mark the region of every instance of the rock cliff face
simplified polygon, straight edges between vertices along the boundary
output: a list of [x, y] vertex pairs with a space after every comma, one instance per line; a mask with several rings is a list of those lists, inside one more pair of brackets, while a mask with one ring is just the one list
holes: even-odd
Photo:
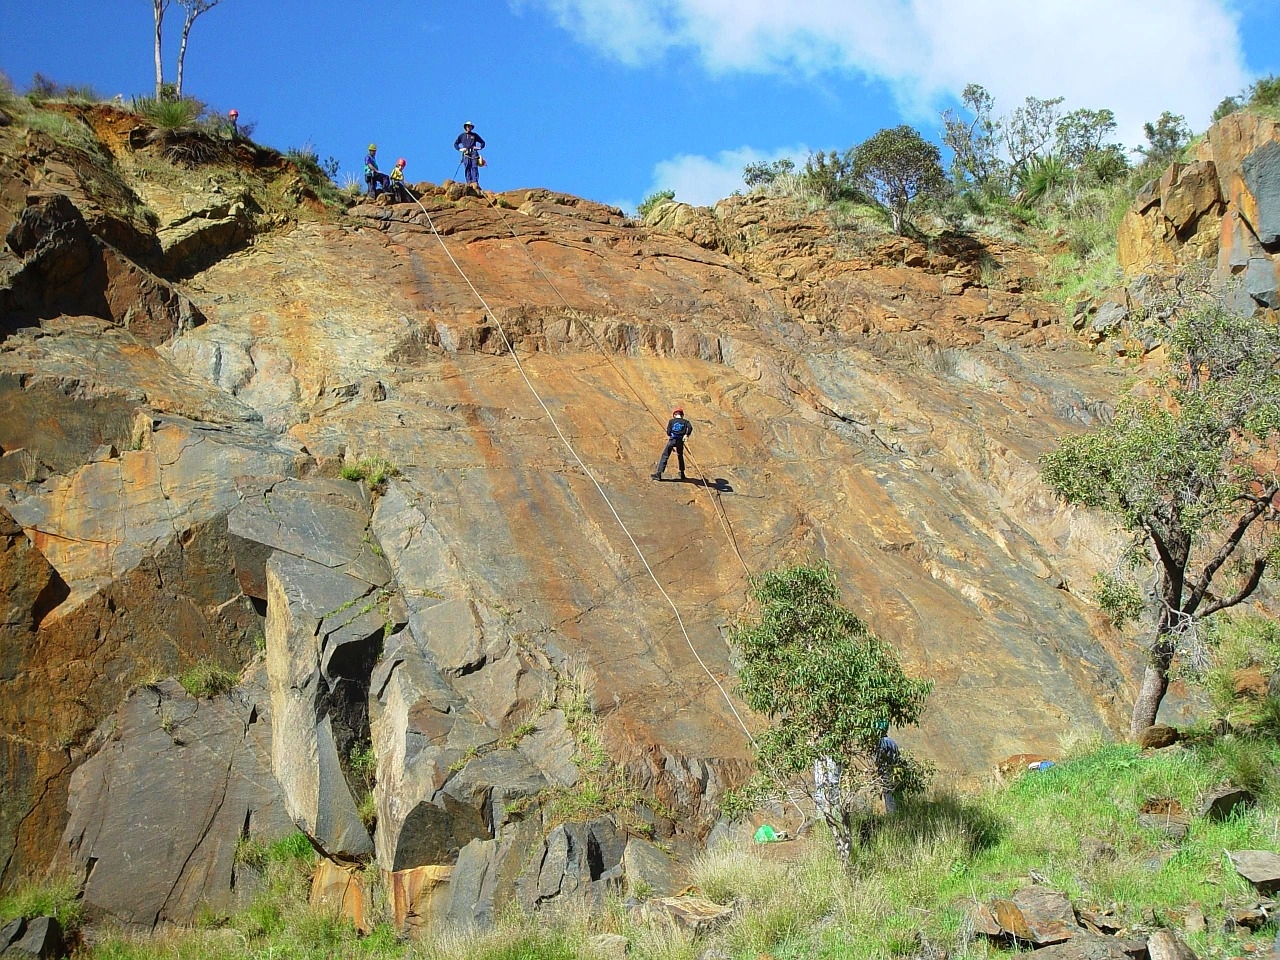
[[1190, 164], [1175, 163], [1143, 191], [1122, 222], [1119, 235], [1119, 260], [1128, 277], [1170, 266], [1210, 261], [1219, 279], [1236, 278], [1246, 305], [1263, 309], [1280, 309], [1280, 121], [1244, 111], [1232, 114], [1212, 126], [1196, 148], [1196, 160]]
[[[747, 571], [814, 556], [831, 560], [853, 605], [935, 689], [923, 729], [902, 739], [956, 775], [975, 775], [1012, 751], [1051, 752], [1064, 734], [1114, 727], [1125, 715], [1132, 665], [1123, 642], [1076, 592], [1115, 552], [1111, 534], [1058, 504], [1037, 479], [1036, 458], [1061, 434], [1107, 416], [1122, 374], [1088, 354], [1022, 286], [1040, 267], [1034, 253], [950, 237], [929, 245], [888, 237], [841, 238], [820, 215], [797, 215], [782, 201], [735, 197], [708, 211], [672, 205], [649, 227], [601, 205], [540, 189], [488, 197], [419, 185], [431, 222], [416, 205], [359, 204], [342, 216], [320, 214], [286, 163], [248, 147], [193, 170], [161, 161], [123, 113], [86, 113], [109, 159], [90, 162], [40, 137], [0, 131], [6, 181], [0, 210], [2, 524], [1, 742], [0, 864], [5, 882], [56, 863], [81, 872], [92, 907], [139, 926], [189, 917], [197, 902], [228, 906], [250, 880], [230, 849], [297, 825], [334, 861], [376, 859], [392, 876], [397, 915], [483, 919], [510, 894], [534, 905], [620, 877], [629, 844], [603, 809], [560, 823], [544, 800], [573, 794], [583, 775], [582, 717], [637, 796], [648, 831], [685, 850], [715, 823], [717, 798], [749, 772], [747, 741], [707, 669], [730, 690], [734, 673], [723, 631], [742, 606]], [[687, 483], [649, 481], [668, 410], [679, 401], [696, 424]], [[233, 669], [257, 662], [236, 691], [198, 700], [160, 679], [205, 661]], [[683, 616], [692, 649], [583, 465], [599, 482]], [[477, 294], [501, 321], [547, 409], [532, 397]], [[357, 463], [382, 458], [396, 468], [388, 479], [350, 480]], [[149, 837], [176, 817], [172, 848], [157, 854]], [[128, 879], [139, 856], [156, 862], [145, 890]], [[82, 186], [106, 179], [120, 187], [112, 196]], [[200, 766], [189, 782], [169, 771]]]

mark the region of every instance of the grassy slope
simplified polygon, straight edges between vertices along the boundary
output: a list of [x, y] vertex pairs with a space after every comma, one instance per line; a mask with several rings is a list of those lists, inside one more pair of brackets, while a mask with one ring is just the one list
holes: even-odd
[[[1280, 747], [1275, 740], [1230, 736], [1146, 755], [1127, 745], [1094, 745], [1050, 769], [964, 797], [943, 791], [904, 805], [896, 816], [881, 822], [856, 849], [853, 875], [844, 877], [824, 838], [764, 850], [753, 845], [707, 853], [695, 869], [695, 885], [704, 897], [737, 907], [732, 921], [708, 939], [696, 941], [661, 924], [641, 922], [617, 900], [595, 917], [571, 908], [555, 918], [526, 918], [513, 911], [490, 933], [466, 936], [441, 932], [415, 944], [402, 943], [385, 921], [363, 939], [347, 924], [306, 907], [310, 851], [284, 842], [261, 857], [265, 880], [253, 905], [233, 918], [211, 918], [204, 928], [144, 940], [110, 933], [85, 954], [106, 960], [153, 960], [175, 956], [204, 958], [457, 957], [485, 960], [590, 957], [589, 938], [599, 932], [627, 936], [632, 956], [696, 960], [712, 948], [731, 958], [870, 957], [982, 957], [999, 952], [971, 934], [970, 903], [1013, 892], [1034, 872], [1082, 908], [1113, 909], [1138, 936], [1158, 926], [1180, 927], [1187, 909], [1194, 906], [1208, 916], [1208, 931], [1187, 937], [1200, 957], [1232, 958], [1252, 944], [1260, 950], [1275, 931], [1222, 933], [1227, 909], [1257, 902], [1251, 887], [1225, 862], [1224, 849], [1280, 848], [1280, 808], [1273, 783]], [[1262, 803], [1223, 824], [1194, 819], [1188, 837], [1179, 844], [1137, 824], [1138, 806], [1150, 797], [1174, 797], [1194, 811], [1199, 795], [1228, 777], [1262, 787]], [[28, 889], [0, 901], [0, 918], [50, 907], [47, 896]], [[62, 889], [63, 914], [74, 914]]]

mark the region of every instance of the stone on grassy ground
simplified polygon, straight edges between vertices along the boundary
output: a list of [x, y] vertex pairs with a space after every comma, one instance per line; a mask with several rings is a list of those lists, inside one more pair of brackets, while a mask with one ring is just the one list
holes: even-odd
[[1197, 960], [1196, 954], [1171, 930], [1163, 929], [1155, 932], [1148, 940], [1147, 944], [1150, 960]]
[[1139, 737], [1139, 744], [1142, 749], [1147, 750], [1161, 749], [1170, 746], [1179, 741], [1180, 733], [1176, 728], [1163, 724], [1155, 724], [1144, 729]]
[[635, 837], [627, 841], [622, 860], [627, 891], [631, 896], [660, 897], [675, 895], [684, 886], [683, 873], [671, 857], [653, 843]]
[[992, 939], [1042, 947], [1069, 940], [1080, 932], [1072, 906], [1068, 898], [1058, 892], [1038, 886], [1021, 888], [1008, 899], [998, 898], [979, 906], [974, 924], [978, 931]]
[[333, 916], [349, 920], [359, 933], [367, 934], [371, 928], [368, 919], [368, 893], [365, 883], [354, 868], [326, 859], [321, 860], [313, 875], [309, 900], [312, 906]]
[[620, 934], [602, 933], [590, 937], [587, 942], [587, 950], [590, 955], [601, 960], [622, 960], [626, 957], [629, 945], [626, 937]]
[[1134, 960], [1126, 946], [1126, 942], [1113, 937], [1103, 936], [1080, 930], [1071, 939], [1044, 947], [1036, 950], [1036, 960]]
[[[54, 917], [39, 917], [29, 920], [17, 920], [6, 926], [0, 937], [0, 955], [7, 960], [52, 960], [66, 955], [61, 926]], [[5, 934], [11, 937], [8, 943], [4, 944]]]
[[1137, 818], [1139, 824], [1146, 828], [1160, 831], [1176, 841], [1186, 837], [1188, 831], [1190, 819], [1180, 802], [1176, 798], [1157, 797], [1150, 798], [1140, 806]]
[[1199, 815], [1213, 821], [1221, 821], [1226, 819], [1236, 811], [1252, 805], [1255, 801], [1254, 794], [1243, 788], [1226, 785], [1209, 792], [1202, 798]]
[[660, 920], [671, 924], [695, 937], [707, 934], [729, 920], [733, 912], [732, 908], [720, 905], [706, 899], [691, 897], [679, 897], [657, 898], [647, 901], [640, 910], [642, 918], [649, 921]]
[[1264, 895], [1270, 895], [1280, 891], [1280, 854], [1270, 851], [1245, 850], [1241, 851], [1228, 851], [1228, 855], [1237, 872], [1249, 880]]

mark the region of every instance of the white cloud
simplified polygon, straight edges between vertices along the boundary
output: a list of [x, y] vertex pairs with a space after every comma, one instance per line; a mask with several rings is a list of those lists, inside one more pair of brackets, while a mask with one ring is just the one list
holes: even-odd
[[697, 155], [680, 155], [658, 162], [654, 168], [651, 192], [670, 189], [675, 191], [677, 200], [696, 205], [708, 205], [744, 188], [743, 169], [748, 163], [764, 161], [770, 162], [784, 158], [797, 159], [797, 166], [809, 152], [806, 147], [798, 146], [768, 153], [748, 147], [722, 151], [713, 158]]
[[1120, 134], [1129, 144], [1141, 141], [1141, 124], [1167, 109], [1185, 115], [1194, 127], [1203, 127], [1220, 98], [1243, 87], [1247, 78], [1237, 23], [1227, 0], [787, 0], [535, 0], [550, 10], [567, 30], [622, 62], [640, 66], [674, 49], [693, 50], [709, 71], [789, 72], [802, 75], [851, 74], [887, 81], [905, 112], [927, 120], [940, 102], [957, 95], [967, 82], [982, 82], [996, 99], [997, 112], [1008, 111], [1026, 96], [1066, 96], [1068, 107], [1112, 108], [1120, 123]]

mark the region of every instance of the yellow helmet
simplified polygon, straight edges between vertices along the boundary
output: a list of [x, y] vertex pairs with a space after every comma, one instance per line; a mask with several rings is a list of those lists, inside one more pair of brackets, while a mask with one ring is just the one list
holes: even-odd
[[371, 142], [368, 146], [368, 151], [372, 153], [377, 151], [377, 145]]

